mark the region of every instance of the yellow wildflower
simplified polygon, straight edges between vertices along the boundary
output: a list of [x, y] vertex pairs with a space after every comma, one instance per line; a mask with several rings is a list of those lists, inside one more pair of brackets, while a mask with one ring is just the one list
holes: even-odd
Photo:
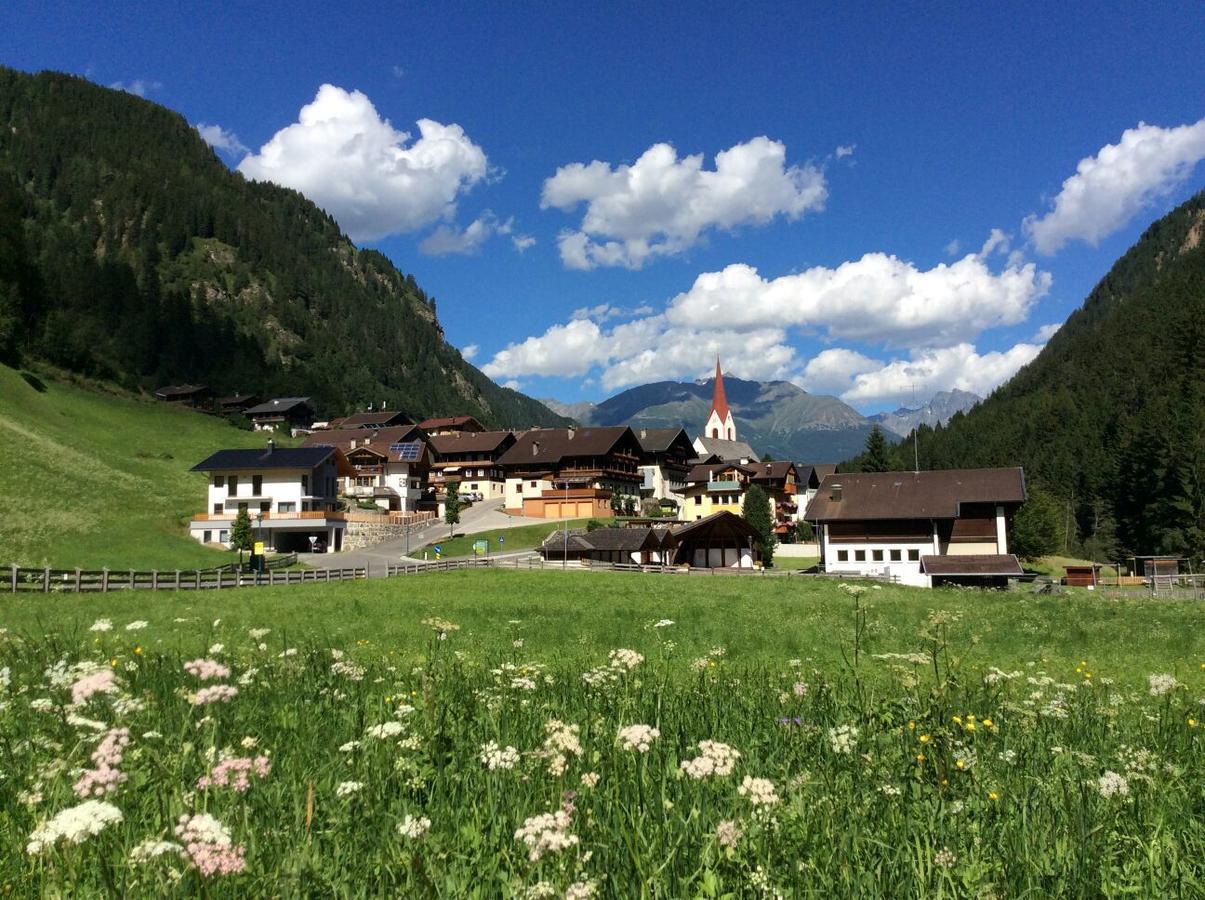
[[1197, 728], [1197, 720], [1194, 718], [1188, 718], [1187, 723], [1189, 728]]
[[920, 743], [925, 744], [929, 743], [931, 739], [930, 735], [926, 734], [922, 734], [919, 738]]
[[993, 720], [989, 718], [985, 718], [982, 723], [985, 728], [992, 729], [994, 726]]
[[923, 763], [927, 757], [922, 753], [916, 755], [916, 759], [917, 763]]
[[914, 721], [909, 721], [908, 725], [908, 729], [911, 731], [915, 731], [916, 727], [916, 722]]
[[972, 732], [976, 730], [976, 724], [972, 721], [968, 721], [965, 725], [965, 731]]
[[115, 658], [111, 658], [110, 662], [110, 666], [114, 669], [117, 665], [117, 659]]
[[140, 646], [136, 646], [133, 651], [136, 655], [142, 655], [144, 649]]
[[962, 718], [959, 716], [955, 715], [954, 717], [953, 715], [953, 722], [959, 725], [963, 724], [962, 723]]
[[998, 793], [994, 791], [990, 791], [988, 794], [988, 799], [991, 801], [998, 801], [999, 797]]
[[965, 768], [965, 762], [960, 759], [956, 761], [956, 767], [961, 770]]

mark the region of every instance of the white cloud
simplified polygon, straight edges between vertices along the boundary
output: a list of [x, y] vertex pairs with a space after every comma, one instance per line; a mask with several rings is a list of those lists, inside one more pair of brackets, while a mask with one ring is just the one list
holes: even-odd
[[1051, 278], [1030, 263], [993, 273], [982, 257], [972, 254], [950, 264], [941, 263], [926, 271], [886, 253], [871, 253], [833, 268], [818, 267], [768, 280], [747, 264], [733, 264], [721, 271], [700, 274], [690, 290], [672, 299], [666, 316], [674, 325], [700, 328], [722, 326], [737, 330], [797, 326], [823, 329], [829, 338], [880, 342], [890, 346], [934, 345], [965, 340], [986, 329], [1024, 321], [1034, 303], [1049, 289]]
[[846, 348], [832, 348], [823, 351], [808, 361], [804, 368], [800, 381], [803, 388], [811, 393], [830, 394], [839, 394], [849, 389], [855, 376], [862, 373], [872, 371], [882, 367], [882, 362]]
[[476, 253], [485, 241], [495, 234], [509, 235], [513, 229], [513, 218], [501, 222], [490, 210], [486, 210], [478, 218], [462, 231], [450, 225], [441, 225], [420, 243], [419, 249], [423, 254], [435, 256], [453, 254], [466, 255]]
[[1052, 323], [1041, 326], [1035, 334], [1033, 341], [1039, 343], [1044, 344], [1050, 340], [1061, 328], [1063, 323]]
[[476, 357], [479, 351], [479, 345], [475, 344], [470, 344], [461, 348], [461, 357], [467, 361], [470, 361]]
[[856, 148], [856, 144], [852, 144], [850, 145], [839, 145], [835, 150], [835, 155], [837, 159], [845, 158], [854, 154]]
[[1039, 344], [1019, 343], [1004, 351], [992, 351], [980, 354], [971, 343], [961, 343], [950, 347], [915, 351], [908, 360], [896, 359], [875, 369], [853, 374], [851, 385], [839, 395], [850, 404], [901, 403], [915, 397], [929, 396], [938, 391], [956, 388], [985, 396], [1035, 358], [1042, 348]]
[[459, 195], [486, 177], [489, 167], [485, 153], [455, 124], [445, 125], [429, 119], [418, 119], [419, 139], [410, 144], [411, 134], [394, 129], [388, 119], [382, 119], [366, 95], [323, 83], [312, 102], [301, 108], [297, 122], [278, 131], [257, 153], [247, 156], [237, 168], [248, 178], [273, 182], [298, 190], [333, 215], [354, 241], [368, 241], [397, 233], [413, 232], [441, 220], [452, 220]]
[[601, 323], [612, 319], [623, 318], [632, 318], [651, 315], [654, 311], [651, 306], [644, 304], [630, 308], [605, 303], [590, 307], [582, 307], [573, 311], [570, 318], [574, 320], [579, 319], [588, 319]]
[[1002, 253], [1007, 253], [1010, 245], [1010, 239], [1000, 228], [993, 228], [980, 250], [979, 256], [986, 258], [998, 251]]
[[543, 335], [530, 337], [518, 344], [512, 344], [497, 353], [489, 363], [482, 367], [482, 371], [492, 379], [512, 375], [575, 376], [585, 375], [594, 365], [606, 362], [608, 358], [601, 331], [595, 322], [585, 318], [574, 320], [564, 325], [552, 325]]
[[613, 166], [602, 161], [564, 165], [543, 184], [541, 208], [555, 208], [569, 213], [584, 202], [587, 206], [579, 230], [562, 232], [558, 242], [563, 263], [570, 268], [588, 269], [600, 266], [623, 266], [637, 270], [654, 257], [679, 253], [694, 245], [709, 228], [731, 229], [746, 224], [766, 224], [781, 214], [793, 220], [810, 211], [822, 209], [828, 192], [822, 171], [811, 165], [787, 166], [785, 145], [762, 136], [716, 154], [714, 170], [704, 170], [702, 153], [679, 158], [675, 149], [667, 143], [653, 144], [634, 164]]
[[945, 253], [949, 256], [957, 256], [962, 245], [958, 239], [952, 239], [945, 247]]
[[235, 133], [217, 125], [198, 123], [195, 127], [199, 134], [205, 142], [216, 150], [224, 151], [234, 155], [245, 154], [249, 150], [239, 139]]
[[161, 82], [141, 79], [136, 79], [128, 82], [120, 81], [113, 82], [109, 86], [110, 88], [126, 92], [141, 97], [145, 97], [150, 93], [156, 91], [161, 90], [163, 86]]
[[521, 254], [537, 243], [537, 239], [532, 236], [524, 234], [514, 234], [511, 239], [515, 250]]
[[514, 379], [510, 379], [501, 383], [502, 387], [517, 391], [521, 390], [522, 386], [520, 382]]
[[399, 79], [403, 78], [406, 74], [406, 70], [402, 67], [398, 65], [393, 65], [391, 68], [391, 72], [394, 78]]
[[1032, 215], [1024, 219], [1024, 227], [1038, 252], [1051, 255], [1073, 239], [1094, 245], [1120, 228], [1144, 207], [1175, 189], [1189, 177], [1196, 164], [1205, 157], [1205, 118], [1193, 124], [1167, 128], [1140, 123], [1136, 128], [1126, 130], [1117, 144], [1106, 145], [1095, 156], [1082, 159], [1077, 166], [1076, 174], [1066, 179], [1049, 212], [1042, 216]]

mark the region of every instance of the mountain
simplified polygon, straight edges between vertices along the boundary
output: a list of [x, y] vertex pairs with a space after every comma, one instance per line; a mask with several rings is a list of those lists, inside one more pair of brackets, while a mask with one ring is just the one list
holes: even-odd
[[964, 412], [983, 399], [971, 392], [955, 389], [936, 393], [927, 404], [917, 408], [902, 407], [892, 412], [879, 413], [869, 417], [871, 421], [879, 423], [884, 430], [901, 437], [907, 437], [916, 426], [923, 424], [931, 426], [944, 425], [958, 412]]
[[[1205, 554], [1205, 190], [1153, 224], [1119, 260], [1031, 363], [978, 405], [939, 428], [918, 428], [919, 459], [924, 467], [1024, 465], [1029, 484], [1055, 499], [1060, 530], [1070, 521], [1067, 548], [1099, 559], [1118, 559], [1130, 554], [1165, 553], [1199, 559]], [[911, 466], [912, 446], [896, 447], [897, 465]]]
[[[809, 394], [788, 381], [755, 382], [724, 376], [726, 394], [736, 422], [738, 437], [749, 443], [760, 454], [803, 462], [832, 462], [860, 451], [873, 423], [835, 397]], [[684, 427], [693, 439], [702, 429], [711, 407], [714, 379], [695, 383], [666, 381], [631, 388], [597, 404], [561, 405], [560, 412], [573, 415], [581, 424], [604, 425], [628, 424], [634, 427]]]
[[246, 180], [228, 169], [181, 115], [141, 98], [57, 73], [27, 74], [0, 67], [0, 362], [36, 357], [73, 371], [144, 390], [163, 383], [204, 382], [220, 393], [251, 392], [261, 395], [311, 395], [324, 415], [341, 414], [382, 400], [413, 415], [470, 414], [491, 425], [563, 424], [565, 420], [531, 398], [494, 384], [445, 341], [434, 300], [379, 252], [355, 248], [331, 217], [295, 191]]
[[575, 403], [566, 403], [550, 398], [541, 398], [540, 402], [559, 415], [572, 419], [582, 424], [588, 424], [593, 416], [596, 405], [588, 400]]

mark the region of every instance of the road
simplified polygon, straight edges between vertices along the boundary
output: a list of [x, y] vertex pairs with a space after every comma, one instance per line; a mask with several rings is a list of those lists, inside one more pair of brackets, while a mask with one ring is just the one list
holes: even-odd
[[[406, 547], [417, 553], [423, 546], [448, 536], [450, 527], [445, 523], [438, 521], [405, 537], [391, 539], [369, 547], [338, 553], [313, 554], [301, 553], [297, 556], [300, 561], [314, 568], [336, 568], [368, 566], [371, 570], [376, 569], [383, 577], [386, 564], [396, 564], [406, 560]], [[498, 499], [475, 504], [461, 511], [461, 521], [456, 527], [456, 534], [475, 534], [519, 526], [546, 523], [546, 519], [507, 515], [502, 510], [504, 500]], [[531, 551], [523, 551], [521, 555], [525, 555]]]

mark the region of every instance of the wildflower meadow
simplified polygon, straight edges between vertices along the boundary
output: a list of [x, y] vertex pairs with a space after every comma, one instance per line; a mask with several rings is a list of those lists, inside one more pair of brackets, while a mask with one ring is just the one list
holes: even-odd
[[961, 640], [959, 618], [930, 593], [909, 640], [887, 649], [874, 639], [875, 613], [863, 586], [850, 584], [832, 602], [840, 624], [834, 658], [741, 658], [720, 641], [698, 650], [685, 622], [655, 613], [631, 623], [628, 646], [580, 645], [569, 655], [532, 649], [523, 618], [508, 619], [488, 640], [449, 616], [415, 613], [405, 622], [416, 638], [402, 653], [367, 637], [348, 641], [284, 634], [274, 622], [215, 621], [177, 615], [168, 602], [136, 619], [108, 613], [78, 631], [4, 630], [0, 638], [0, 890], [11, 896], [105, 896], [790, 897], [1202, 896], [1205, 887], [1205, 659], [1169, 659], [1157, 670], [1135, 672], [1108, 658], [992, 660], [983, 645]]

